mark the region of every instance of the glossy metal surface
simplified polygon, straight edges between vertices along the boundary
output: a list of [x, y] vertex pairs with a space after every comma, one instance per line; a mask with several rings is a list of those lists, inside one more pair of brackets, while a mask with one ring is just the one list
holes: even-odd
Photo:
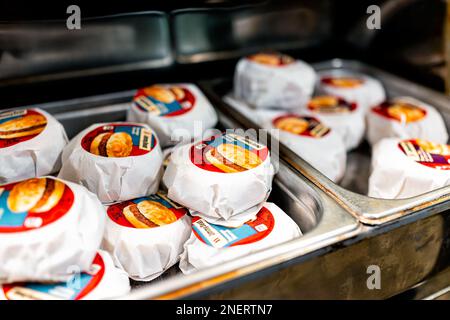
[[0, 84], [20, 84], [42, 80], [50, 80], [134, 70], [143, 70], [151, 68], [161, 68], [172, 64], [173, 60], [168, 20], [166, 14], [162, 12], [143, 12], [130, 14], [120, 14], [103, 17], [87, 18], [82, 20], [81, 30], [68, 30], [64, 20], [15, 22], [7, 23], [0, 23]]
[[[281, 144], [280, 153], [284, 160], [306, 177], [322, 190], [333, 198], [343, 207], [362, 222], [371, 225], [377, 225], [392, 221], [401, 217], [426, 210], [437, 211], [444, 211], [450, 207], [450, 186], [439, 189], [416, 197], [405, 199], [391, 200], [372, 198], [360, 193], [367, 192], [368, 177], [370, 172], [370, 149], [368, 145], [364, 145], [349, 154], [348, 170], [341, 185], [335, 184], [286, 147]], [[450, 98], [440, 93], [359, 62], [336, 59], [312, 65], [317, 70], [333, 70], [338, 73], [342, 70], [368, 74], [381, 80], [389, 96], [410, 95], [434, 106], [441, 112], [448, 126], [450, 122]], [[230, 105], [223, 101], [222, 97], [230, 92], [231, 82], [227, 79], [203, 83], [203, 88], [210, 98], [218, 103], [245, 127], [250, 128], [259, 128], [259, 126]]]
[[[128, 298], [172, 298], [195, 294], [207, 295], [210, 290], [216, 290], [218, 286], [223, 287], [231, 283], [238, 284], [245, 279], [270, 274], [280, 269], [285, 264], [289, 264], [292, 259], [299, 259], [304, 255], [337, 243], [354, 236], [360, 232], [358, 222], [330, 198], [311, 183], [292, 171], [288, 164], [282, 161], [279, 165], [279, 170], [274, 181], [273, 191], [270, 200], [277, 204], [292, 217], [304, 233], [303, 237], [218, 266], [206, 269], [187, 276], [173, 270], [168, 274], [148, 284], [135, 284], [135, 288]], [[58, 102], [34, 106], [43, 109], [54, 115], [65, 127], [70, 137], [91, 124], [99, 122], [124, 120], [133, 92], [128, 91], [119, 93]], [[236, 128], [236, 123], [220, 112], [220, 122], [222, 127], [229, 128]]]

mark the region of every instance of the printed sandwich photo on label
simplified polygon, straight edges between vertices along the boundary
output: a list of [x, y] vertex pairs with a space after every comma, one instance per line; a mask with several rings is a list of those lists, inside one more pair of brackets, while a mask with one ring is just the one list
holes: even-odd
[[177, 204], [171, 200], [163, 193], [159, 193], [131, 200], [112, 205], [108, 208], [107, 213], [110, 219], [119, 225], [132, 228], [139, 228], [141, 229], [158, 227], [170, 224], [180, 219], [188, 212], [187, 209]]
[[326, 113], [330, 114], [334, 113], [338, 114], [339, 113], [348, 113], [357, 110], [357, 104], [348, 102], [341, 98], [334, 96], [319, 96], [311, 99], [308, 104], [308, 109], [314, 112], [321, 113]]
[[232, 228], [208, 223], [206, 220], [198, 217], [193, 217], [192, 224], [192, 228], [195, 235], [199, 240], [208, 245], [217, 248], [221, 248], [254, 243], [261, 240], [270, 234], [274, 227], [275, 221], [271, 212], [267, 208], [263, 207], [259, 212], [254, 220], [250, 220], [241, 226], [236, 228]]
[[20, 232], [43, 227], [63, 217], [70, 209], [74, 201], [74, 195], [71, 189], [61, 181], [51, 178], [33, 178], [16, 183], [0, 186], [0, 233], [7, 233]]
[[45, 128], [47, 124], [47, 120], [45, 116], [34, 110], [20, 110], [14, 111], [0, 113], [0, 148], [6, 148], [31, 139], [40, 134]]
[[117, 157], [138, 156], [146, 154], [153, 150], [157, 142], [154, 134], [148, 129], [143, 126], [127, 124], [108, 124], [110, 125], [101, 126], [95, 129], [84, 136], [81, 142], [82, 147], [87, 151], [95, 155], [106, 157]]
[[195, 103], [195, 97], [189, 89], [179, 86], [162, 86], [156, 85], [140, 89], [139, 89], [133, 100], [134, 105], [141, 110], [152, 114], [156, 116], [162, 116], [167, 117], [178, 116], [186, 113], [194, 107]]
[[94, 290], [98, 285], [104, 276], [105, 270], [104, 262], [101, 256], [97, 254], [89, 271], [73, 275], [73, 277], [66, 282], [50, 283], [16, 283], [3, 285], [3, 293], [7, 300], [80, 300]]
[[210, 137], [210, 138], [196, 144], [191, 147], [190, 154], [191, 160], [193, 164], [200, 168], [208, 171], [226, 173], [232, 173], [241, 172], [255, 168], [262, 164], [267, 157], [269, 152], [267, 147], [242, 136], [232, 133], [227, 133]]
[[365, 81], [363, 79], [355, 77], [323, 77], [322, 79], [321, 77], [321, 82], [326, 85], [342, 88], [355, 88], [359, 87], [364, 84]]
[[401, 151], [409, 158], [425, 166], [436, 169], [443, 170], [450, 170], [450, 146], [431, 142], [419, 139], [412, 139], [400, 142], [398, 145]]
[[301, 116], [293, 114], [287, 114], [275, 118], [272, 122], [273, 126], [278, 129], [297, 135], [316, 138], [320, 138], [325, 136], [332, 130], [323, 124], [317, 119], [313, 117], [307, 116]]
[[400, 101], [393, 102], [385, 102], [377, 106], [372, 108], [373, 112], [386, 118], [395, 120], [401, 122], [406, 123], [418, 121], [422, 119], [426, 116], [426, 110], [418, 106], [408, 102]]
[[257, 54], [251, 55], [247, 57], [250, 60], [264, 65], [277, 67], [282, 66], [289, 65], [296, 61], [291, 57], [287, 55], [279, 53], [259, 53]]

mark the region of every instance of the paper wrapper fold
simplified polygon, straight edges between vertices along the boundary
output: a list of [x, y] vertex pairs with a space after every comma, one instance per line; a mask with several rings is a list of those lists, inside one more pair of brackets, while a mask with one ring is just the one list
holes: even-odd
[[[155, 130], [162, 147], [174, 145], [182, 141], [184, 137], [176, 135], [177, 129], [189, 134], [186, 138], [190, 140], [200, 138], [205, 130], [215, 127], [218, 120], [216, 112], [211, 104], [198, 87], [192, 84], [183, 83], [174, 85], [188, 89], [195, 97], [195, 104], [191, 110], [181, 115], [166, 117], [157, 115], [141, 110], [132, 103], [127, 113], [127, 121], [145, 123]], [[168, 84], [161, 86], [172, 86]]]
[[389, 199], [396, 199], [413, 197], [445, 186], [450, 185], [450, 171], [431, 168], [415, 161], [405, 155], [398, 145], [401, 140], [396, 138], [388, 138], [380, 141], [373, 147], [372, 158], [372, 172], [369, 181], [369, 190], [368, 195], [371, 197]]
[[162, 174], [162, 164], [163, 158], [161, 149], [159, 143], [148, 153], [143, 155], [115, 158], [98, 156], [87, 151], [81, 146], [81, 141], [84, 136], [95, 128], [107, 124], [95, 124], [83, 131], [71, 140], [63, 152], [62, 157], [63, 164], [58, 177], [78, 183], [83, 185], [96, 194], [102, 203], [108, 203], [130, 199], [154, 193], [158, 190], [159, 184]]
[[[126, 272], [115, 267], [111, 258], [107, 252], [99, 250], [98, 254], [103, 262], [103, 268], [96, 270], [96, 274], [92, 276], [88, 283], [83, 282], [81, 274], [74, 274], [70, 280], [66, 282], [48, 283], [38, 284], [34, 283], [28, 286], [28, 283], [22, 283], [12, 284], [8, 286], [0, 286], [0, 300], [50, 300], [54, 299], [73, 300], [90, 300], [109, 299], [119, 297], [128, 294], [130, 290], [130, 282]], [[93, 264], [91, 268], [92, 269], [101, 267]], [[95, 277], [100, 277], [99, 281]]]
[[418, 106], [427, 112], [423, 119], [416, 121], [407, 123], [388, 118], [378, 114], [372, 110], [367, 113], [367, 139], [372, 146], [384, 138], [398, 138], [403, 139], [414, 138], [418, 138], [431, 141], [438, 143], [446, 144], [448, 139], [448, 135], [446, 127], [441, 115], [439, 113], [435, 108], [416, 99], [409, 97], [400, 97], [393, 100], [400, 100]]
[[255, 168], [237, 173], [227, 173], [206, 171], [194, 165], [190, 159], [190, 152], [191, 145], [176, 147], [172, 153], [170, 161], [163, 178], [163, 182], [167, 186], [169, 198], [190, 209], [193, 215], [199, 215], [209, 222], [229, 226], [237, 226], [255, 216], [269, 195], [271, 189], [274, 170], [269, 156], [259, 165]]
[[359, 146], [364, 137], [365, 131], [365, 121], [364, 112], [358, 106], [358, 109], [354, 111], [348, 113], [338, 114], [328, 114], [313, 112], [310, 114], [316, 117], [327, 126], [337, 133], [341, 136], [347, 151], [351, 150]]
[[270, 108], [291, 109], [300, 107], [306, 104], [306, 103], [313, 93], [316, 76], [314, 69], [305, 62], [298, 60], [291, 64], [277, 67], [265, 65], [251, 60], [247, 58], [242, 58], [237, 64], [234, 77], [234, 96], [243, 100], [255, 108]]
[[[285, 145], [298, 155], [331, 180], [337, 182], [344, 176], [346, 168], [346, 147], [341, 136], [336, 130], [330, 129], [329, 133], [319, 138], [294, 134], [286, 131], [277, 129], [273, 124], [274, 119], [285, 114], [284, 112], [274, 111], [263, 111], [257, 113], [255, 118], [263, 128], [278, 131], [279, 141]], [[303, 115], [309, 115], [306, 113]]]
[[[321, 95], [333, 95], [341, 97], [346, 100], [352, 102], [357, 102], [366, 113], [372, 106], [377, 105], [386, 99], [386, 94], [381, 82], [369, 76], [357, 74], [357, 77], [363, 79], [364, 83], [360, 86], [355, 88], [344, 88], [322, 83], [320, 79], [330, 76], [332, 77], [336, 75], [343, 76], [347, 76], [346, 72], [336, 74], [333, 72], [321, 71], [319, 74], [319, 79], [317, 87], [317, 93]], [[347, 75], [351, 77], [352, 73]]]
[[59, 171], [61, 164], [61, 153], [68, 141], [64, 128], [55, 118], [41, 109], [34, 108], [28, 110], [34, 110], [45, 116], [47, 123], [45, 129], [39, 134], [33, 138], [5, 148], [0, 148], [0, 184], [2, 184], [50, 174]]
[[301, 236], [302, 234], [296, 223], [277, 206], [272, 203], [265, 203], [264, 207], [270, 211], [274, 219], [274, 226], [271, 232], [266, 236], [260, 240], [243, 244], [232, 246], [228, 246], [217, 248], [203, 242], [192, 232], [190, 237], [184, 246], [184, 251], [181, 256], [180, 267], [183, 273], [188, 274], [194, 272], [195, 270], [202, 269], [218, 265], [228, 261], [234, 260], [261, 250], [292, 240]]
[[105, 221], [105, 209], [95, 195], [79, 185], [68, 182], [64, 182], [74, 193], [74, 201], [69, 211], [61, 218], [41, 228], [21, 232], [7, 233], [0, 233], [0, 262], [0, 283], [5, 283], [25, 281], [68, 281], [70, 268], [75, 267], [81, 270], [88, 270], [101, 243]]
[[138, 229], [123, 227], [108, 219], [104, 239], [103, 246], [107, 251], [111, 253], [116, 265], [128, 273], [129, 277], [138, 281], [151, 281], [159, 276], [179, 261], [179, 255], [181, 254], [184, 242], [189, 238], [190, 230], [190, 217], [187, 215], [171, 224], [155, 228], [143, 229]]

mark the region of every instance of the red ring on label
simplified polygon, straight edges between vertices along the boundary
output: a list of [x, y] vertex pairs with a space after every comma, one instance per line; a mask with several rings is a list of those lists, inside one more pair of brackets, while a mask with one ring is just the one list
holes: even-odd
[[188, 212], [188, 210], [169, 199], [164, 193], [158, 193], [152, 195], [118, 203], [110, 206], [107, 211], [107, 213], [110, 219], [119, 225], [126, 227], [143, 229], [159, 227], [173, 223], [185, 216]]
[[427, 141], [419, 139], [411, 139], [402, 141], [397, 145], [400, 149], [408, 158], [413, 160], [418, 163], [431, 168], [441, 170], [450, 170], [450, 147], [449, 145], [434, 143]]
[[97, 287], [103, 278], [105, 271], [105, 265], [103, 259], [100, 254], [97, 253], [89, 272], [84, 272], [80, 274], [76, 274], [72, 279], [66, 282], [54, 283], [44, 284], [46, 283], [19, 283], [7, 284], [2, 286], [3, 293], [7, 300], [21, 300], [25, 299], [40, 300], [56, 299], [79, 300], [85, 297]]
[[144, 155], [152, 151], [157, 146], [157, 141], [155, 136], [150, 129], [142, 125], [125, 123], [121, 124], [117, 123], [112, 123], [97, 127], [88, 133], [82, 138], [81, 143], [83, 149], [95, 155], [114, 158], [118, 157], [139, 156]]
[[72, 207], [74, 200], [74, 195], [71, 189], [64, 182], [51, 178], [33, 178], [19, 182], [0, 186], [0, 233], [13, 233], [26, 231], [41, 228], [54, 222], [62, 218]]
[[275, 220], [271, 212], [264, 206], [258, 213], [255, 219], [247, 222], [240, 227], [234, 228], [211, 224], [199, 217], [193, 217], [192, 224], [192, 229], [197, 239], [207, 245], [217, 248], [231, 247], [234, 246], [250, 244], [260, 241], [269, 235], [272, 231], [275, 224]]
[[9, 147], [34, 138], [44, 131], [48, 122], [46, 117], [38, 111], [29, 109], [20, 110], [5, 112], [0, 114], [0, 149]]
[[209, 138], [193, 145], [190, 150], [190, 158], [192, 163], [201, 169], [213, 172], [228, 173], [233, 173], [242, 172], [256, 168], [264, 162], [268, 156], [269, 152], [267, 147], [243, 136], [232, 133], [223, 133]]
[[286, 132], [296, 135], [315, 138], [321, 138], [327, 135], [332, 130], [323, 124], [317, 119], [313, 117], [307, 116], [302, 116], [294, 114], [286, 114], [275, 118], [272, 120], [272, 124], [274, 127]]
[[400, 101], [396, 102], [384, 102], [379, 105], [372, 108], [373, 112], [385, 118], [401, 122], [409, 123], [419, 121], [426, 117], [427, 111], [419, 106], [412, 104], [412, 103]]
[[190, 111], [194, 108], [196, 101], [194, 94], [187, 88], [180, 86], [168, 86], [157, 85], [139, 89], [133, 99], [133, 104], [142, 111], [151, 113], [156, 116], [169, 117], [180, 116]]

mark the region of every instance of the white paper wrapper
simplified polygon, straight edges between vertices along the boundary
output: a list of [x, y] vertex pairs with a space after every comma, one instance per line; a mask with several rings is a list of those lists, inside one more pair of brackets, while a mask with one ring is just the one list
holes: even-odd
[[[412, 138], [418, 138], [431, 141], [438, 143], [447, 143], [448, 135], [445, 124], [441, 116], [435, 108], [416, 99], [409, 97], [400, 97], [392, 100], [391, 102], [374, 107], [367, 114], [367, 139], [372, 146], [384, 138], [399, 138], [403, 139]], [[416, 116], [418, 120], [412, 121], [407, 121], [405, 114], [400, 114], [397, 118], [389, 115], [389, 106], [400, 103], [413, 106], [414, 115], [411, 116]], [[391, 112], [394, 111], [391, 106]], [[398, 120], [400, 118], [403, 120]]]
[[[255, 216], [268, 196], [271, 190], [274, 169], [270, 161], [270, 155], [267, 147], [232, 133], [228, 133], [224, 135], [218, 135], [204, 141], [176, 148], [172, 154], [171, 159], [163, 178], [163, 182], [168, 188], [168, 194], [169, 198], [190, 209], [194, 215], [198, 215], [212, 223], [233, 226], [239, 225]], [[224, 164], [218, 157], [223, 157], [229, 165]], [[233, 171], [233, 166], [240, 167], [239, 171]]]
[[0, 206], [2, 213], [0, 220], [0, 283], [27, 281], [63, 281], [67, 280], [72, 269], [89, 270], [91, 264], [100, 245], [104, 229], [105, 217], [105, 210], [97, 198], [82, 186], [48, 177], [46, 178], [35, 178], [22, 182], [2, 186], [2, 191], [0, 197]]
[[311, 96], [313, 92], [316, 76], [314, 69], [306, 63], [300, 60], [292, 60], [291, 63], [282, 65], [270, 65], [252, 60], [252, 57], [245, 57], [240, 60], [236, 67], [234, 78], [234, 95], [238, 98], [243, 100], [255, 108], [272, 108], [291, 109], [303, 106]]
[[[265, 111], [267, 112], [259, 112], [255, 118], [260, 122], [262, 127], [269, 129], [279, 129], [279, 140], [298, 155], [331, 180], [335, 182], [339, 181], [345, 173], [346, 165], [346, 148], [341, 136], [336, 131], [325, 126], [317, 119], [308, 114], [292, 114], [281, 112]], [[294, 131], [298, 129], [298, 125], [304, 125], [303, 132], [299, 133], [294, 133], [281, 129], [284, 126], [293, 126]], [[279, 121], [287, 120], [294, 124], [291, 125], [286, 122]]]
[[[179, 257], [183, 249], [183, 245], [187, 240], [191, 232], [191, 219], [188, 215], [188, 210], [169, 200], [164, 193], [159, 193], [150, 196], [116, 204], [109, 207], [103, 246], [112, 256], [116, 265], [125, 270], [132, 279], [140, 281], [148, 281], [153, 280], [179, 261]], [[142, 219], [153, 219], [146, 225], [136, 218], [136, 214]]]
[[[319, 78], [317, 90], [317, 93], [323, 95], [323, 94], [339, 96], [348, 101], [352, 102], [356, 102], [367, 112], [370, 107], [382, 103], [386, 98], [385, 91], [380, 81], [366, 75], [358, 74], [342, 71], [321, 71], [319, 74]], [[344, 87], [330, 84], [327, 79], [347, 79], [350, 78], [357, 81], [362, 79], [363, 83], [354, 87]]]
[[[158, 140], [149, 127], [143, 124], [117, 122], [113, 123], [94, 124], [74, 137], [63, 151], [62, 160], [63, 164], [58, 177], [84, 185], [96, 194], [102, 202], [107, 203], [131, 199], [153, 193], [157, 191], [162, 173], [162, 152]], [[120, 141], [115, 146], [111, 144], [111, 152], [106, 156], [97, 155], [94, 143], [106, 133], [115, 133], [108, 139], [108, 143], [118, 137], [114, 142]], [[94, 153], [89, 151], [94, 145]], [[114, 152], [122, 157], [114, 156]], [[132, 140], [132, 148], [129, 146]], [[98, 149], [102, 149], [99, 145]]]
[[[302, 234], [296, 223], [277, 206], [273, 203], [265, 203], [256, 220], [247, 223], [237, 229], [229, 228], [225, 228], [209, 224], [206, 220], [201, 219], [197, 220], [194, 217], [193, 224], [193, 231], [189, 239], [184, 246], [184, 251], [181, 256], [180, 267], [183, 273], [187, 274], [199, 269], [215, 266], [250, 254], [291, 240], [300, 237]], [[245, 244], [239, 244], [239, 242], [245, 242]]]
[[[201, 91], [194, 84], [182, 83], [180, 84], [160, 84], [148, 88], [140, 89], [134, 99], [127, 114], [127, 121], [146, 123], [150, 125], [155, 131], [158, 137], [162, 147], [177, 144], [178, 142], [200, 138], [203, 132], [207, 129], [213, 128], [217, 122], [217, 115], [211, 104]], [[174, 87], [176, 91], [171, 91]], [[179, 93], [177, 98], [175, 93]]]
[[[345, 145], [347, 151], [354, 149], [359, 145], [364, 137], [365, 129], [365, 110], [356, 103], [351, 103], [342, 99], [336, 104], [339, 108], [334, 108], [335, 111], [330, 111], [331, 107], [325, 108], [313, 108], [312, 106], [318, 104], [318, 99], [321, 99], [325, 97], [318, 97], [311, 99], [304, 111], [314, 116], [341, 136]], [[336, 98], [333, 96], [326, 96], [333, 99]]]
[[[35, 108], [30, 109], [8, 111], [0, 114], [0, 183], [6, 183], [49, 174], [53, 173], [59, 170], [61, 164], [60, 159], [61, 153], [68, 140], [64, 129], [60, 123], [45, 111]], [[21, 132], [11, 133], [16, 130], [21, 130]]]
[[[444, 145], [428, 144], [426, 145], [422, 142], [420, 149], [413, 145], [421, 145], [411, 141], [419, 141], [417, 140], [402, 140], [395, 138], [388, 138], [380, 141], [374, 146], [372, 154], [372, 172], [369, 181], [369, 190], [368, 195], [372, 197], [390, 199], [408, 198], [446, 186], [450, 184], [450, 174], [448, 161], [450, 152], [448, 146]], [[399, 143], [403, 141], [410, 141], [404, 148], [399, 148]], [[416, 161], [419, 157], [426, 162], [421, 163]], [[441, 162], [432, 159], [437, 158], [441, 158]], [[442, 166], [444, 170], [432, 166]], [[409, 157], [403, 150], [408, 150]]]
[[119, 297], [129, 293], [130, 289], [129, 278], [125, 272], [115, 267], [111, 258], [107, 252], [99, 250], [88, 272], [82, 273], [74, 274], [71, 279], [65, 282], [49, 283], [20, 283], [0, 286], [0, 300], [90, 300], [109, 299]]

